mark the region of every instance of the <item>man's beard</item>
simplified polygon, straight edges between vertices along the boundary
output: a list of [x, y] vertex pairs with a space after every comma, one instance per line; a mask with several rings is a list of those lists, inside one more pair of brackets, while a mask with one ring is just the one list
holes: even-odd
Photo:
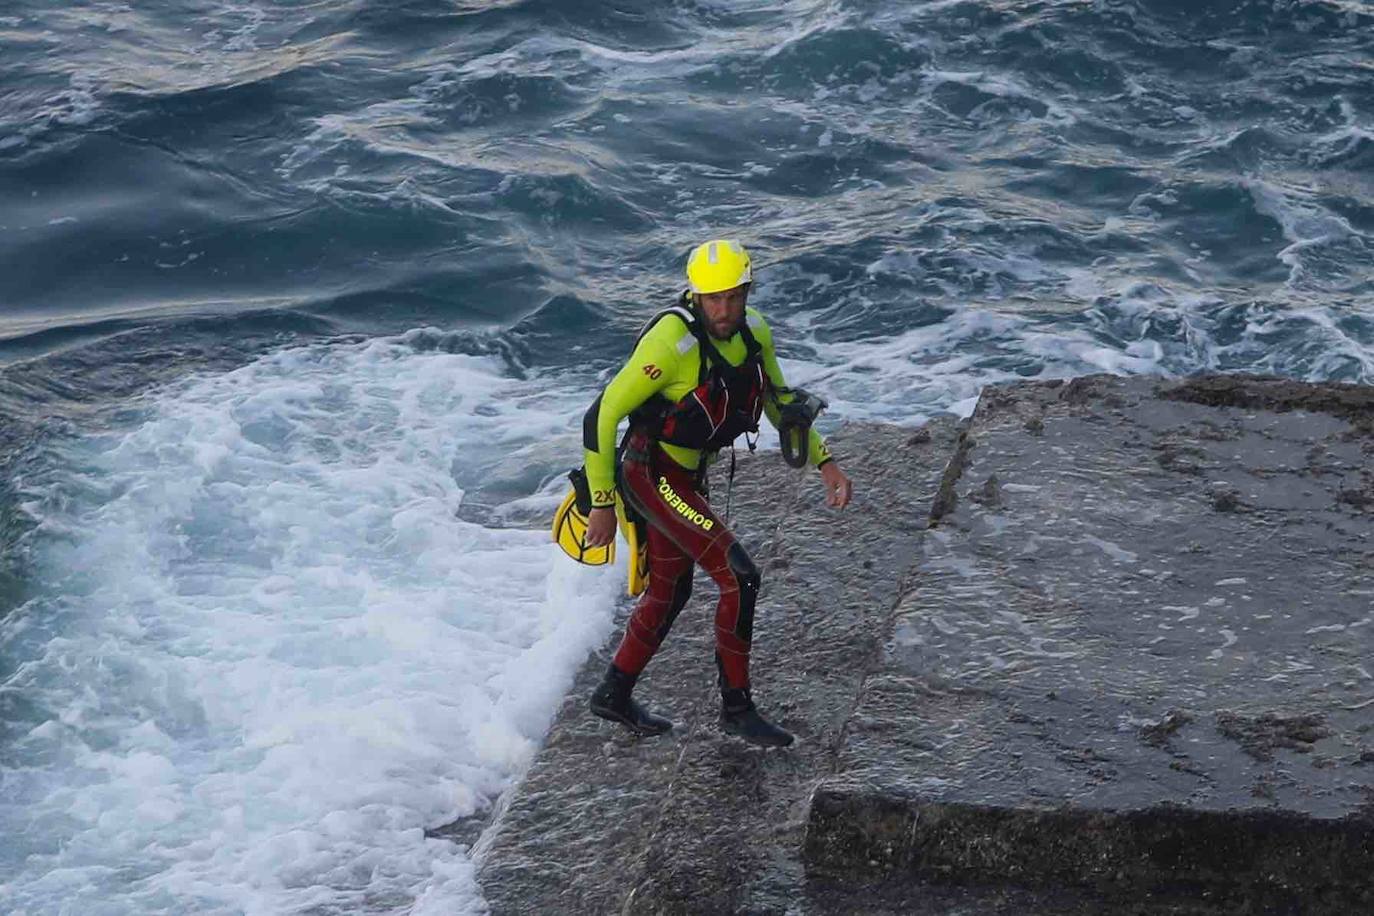
[[712, 337], [718, 340], [728, 340], [736, 334], [739, 330], [742, 320], [737, 319], [727, 322], [721, 322], [721, 325], [725, 326], [727, 330], [723, 335], [717, 332], [717, 326], [715, 322], [707, 321], [708, 331]]

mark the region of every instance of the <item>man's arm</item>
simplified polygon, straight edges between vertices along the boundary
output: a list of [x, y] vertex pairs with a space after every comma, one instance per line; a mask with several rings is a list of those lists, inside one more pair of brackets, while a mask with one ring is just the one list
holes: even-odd
[[[852, 483], [839, 467], [820, 433], [813, 427], [809, 430], [808, 453], [808, 463], [820, 471], [825, 484], [827, 505], [841, 509], [848, 504], [852, 495]], [[751, 330], [761, 346], [765, 372], [777, 394], [775, 398], [765, 399], [765, 412], [770, 422], [777, 428], [780, 420], [779, 405], [791, 402], [795, 396], [786, 390], [787, 386], [777, 359], [770, 328], [758, 313], [754, 313], [756, 320], [751, 323]]]
[[[618, 427], [622, 419], [669, 383], [679, 358], [675, 348], [665, 343], [661, 335], [654, 334], [657, 324], [638, 344], [629, 361], [618, 372], [585, 414], [583, 428], [584, 463], [594, 508], [614, 507], [615, 502], [615, 456]], [[660, 323], [674, 320], [666, 317]]]
[[[750, 327], [762, 349], [762, 357], [765, 371], [774, 390], [774, 396], [765, 399], [764, 410], [771, 424], [777, 429], [779, 422], [779, 405], [791, 403], [795, 396], [789, 392], [781, 369], [777, 359], [770, 327], [758, 314], [754, 313], [755, 320]], [[808, 465], [819, 468], [834, 460], [823, 438], [814, 427], [809, 431], [808, 452]]]

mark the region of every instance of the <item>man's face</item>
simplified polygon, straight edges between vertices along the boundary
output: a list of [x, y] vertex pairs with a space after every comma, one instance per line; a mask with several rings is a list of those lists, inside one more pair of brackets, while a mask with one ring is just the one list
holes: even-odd
[[749, 286], [745, 284], [731, 289], [715, 293], [698, 294], [698, 300], [708, 331], [713, 338], [724, 340], [734, 335], [743, 321]]

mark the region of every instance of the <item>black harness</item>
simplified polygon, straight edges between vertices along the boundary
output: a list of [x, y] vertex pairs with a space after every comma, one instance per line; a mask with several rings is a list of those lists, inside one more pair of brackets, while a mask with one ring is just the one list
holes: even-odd
[[713, 451], [732, 445], [737, 436], [757, 434], [769, 385], [762, 358], [762, 348], [744, 321], [739, 330], [746, 347], [746, 358], [737, 366], [731, 365], [713, 344], [695, 311], [684, 304], [665, 309], [650, 319], [640, 334], [640, 339], [661, 320], [673, 315], [683, 322], [696, 339], [700, 355], [698, 386], [675, 403], [661, 395], [655, 395], [630, 414], [631, 429], [644, 430], [652, 439], [683, 447]]

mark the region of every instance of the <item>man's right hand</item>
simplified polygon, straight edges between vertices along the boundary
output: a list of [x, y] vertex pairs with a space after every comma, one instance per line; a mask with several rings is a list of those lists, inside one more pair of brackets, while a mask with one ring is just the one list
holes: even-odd
[[593, 508], [589, 515], [587, 531], [584, 541], [587, 546], [594, 547], [604, 546], [612, 542], [616, 534], [617, 520], [615, 511], [612, 507]]

